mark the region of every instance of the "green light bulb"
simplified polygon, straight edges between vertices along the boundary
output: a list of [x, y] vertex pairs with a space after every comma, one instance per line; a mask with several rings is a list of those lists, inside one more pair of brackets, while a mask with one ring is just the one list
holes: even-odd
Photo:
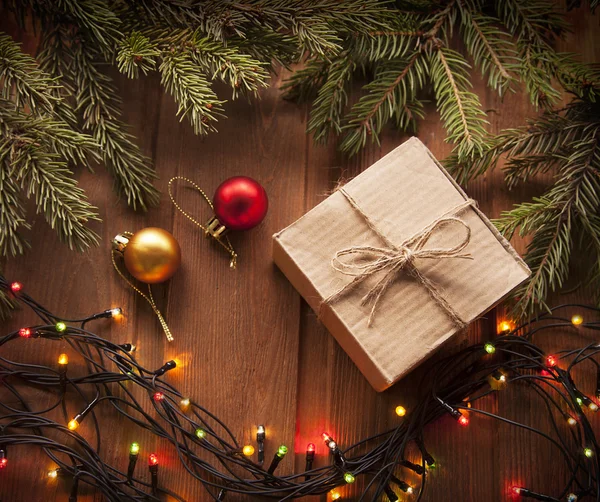
[[203, 429], [199, 428], [195, 431], [196, 436], [201, 439], [205, 438], [206, 434], [206, 433]]
[[350, 484], [355, 482], [355, 478], [352, 473], [348, 472], [344, 474], [344, 479], [346, 483]]
[[279, 457], [283, 457], [287, 454], [288, 450], [288, 449], [285, 445], [281, 445], [278, 450], [277, 454]]
[[594, 453], [592, 449], [590, 448], [585, 448], [584, 450], [584, 454], [587, 458], [591, 458], [592, 457]]
[[583, 404], [583, 400], [579, 397], [576, 398], [577, 403], [581, 406]]
[[55, 327], [58, 332], [64, 332], [67, 328], [66, 324], [63, 322], [60, 322], [56, 323]]
[[484, 347], [485, 351], [489, 354], [493, 354], [495, 351], [496, 350], [493, 344], [490, 343], [486, 343]]
[[140, 450], [140, 447], [138, 443], [135, 442], [131, 444], [130, 449], [130, 453], [133, 455], [138, 455]]

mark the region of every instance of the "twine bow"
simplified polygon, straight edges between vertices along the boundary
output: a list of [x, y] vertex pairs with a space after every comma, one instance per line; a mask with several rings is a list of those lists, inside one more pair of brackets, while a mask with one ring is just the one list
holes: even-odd
[[[349, 290], [375, 274], [383, 273], [382, 277], [367, 293], [361, 300], [361, 305], [372, 304], [368, 322], [369, 328], [374, 319], [380, 300], [403, 269], [425, 287], [432, 298], [446, 313], [451, 320], [461, 329], [466, 323], [442, 295], [434, 283], [425, 276], [415, 265], [415, 259], [432, 259], [455, 258], [472, 259], [471, 255], [462, 253], [471, 240], [471, 229], [464, 221], [454, 215], [475, 203], [469, 199], [446, 212], [423, 229], [397, 246], [390, 242], [361, 209], [356, 202], [344, 189], [339, 189], [353, 207], [364, 219], [367, 224], [385, 243], [387, 247], [363, 246], [353, 246], [337, 251], [331, 262], [332, 268], [345, 275], [354, 276], [354, 279], [339, 290], [323, 300], [322, 304], [329, 304], [337, 300]], [[465, 228], [466, 234], [458, 243], [450, 247], [427, 248], [426, 246], [431, 237], [444, 226], [455, 223]]]

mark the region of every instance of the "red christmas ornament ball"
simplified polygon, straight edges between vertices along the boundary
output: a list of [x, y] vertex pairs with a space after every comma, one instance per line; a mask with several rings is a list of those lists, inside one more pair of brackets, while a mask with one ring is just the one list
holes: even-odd
[[217, 189], [213, 198], [214, 212], [220, 223], [229, 229], [239, 231], [251, 229], [260, 223], [266, 215], [268, 207], [268, 198], [265, 189], [254, 179], [244, 176], [237, 176], [225, 180]]

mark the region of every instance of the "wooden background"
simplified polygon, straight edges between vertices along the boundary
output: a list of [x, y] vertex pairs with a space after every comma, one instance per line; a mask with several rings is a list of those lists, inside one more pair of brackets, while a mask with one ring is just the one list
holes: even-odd
[[[415, 388], [427, 364], [384, 393], [377, 395], [271, 261], [271, 236], [321, 201], [339, 178], [355, 176], [407, 138], [391, 130], [384, 136], [381, 147], [371, 147], [350, 160], [337, 153], [335, 146], [315, 147], [305, 132], [308, 108], [281, 100], [279, 88], [285, 75], [277, 75], [271, 88], [251, 103], [242, 100], [227, 104], [228, 119], [221, 122], [218, 133], [204, 139], [194, 136], [188, 123], [177, 121], [175, 102], [161, 91], [156, 75], [136, 81], [118, 80], [124, 100], [124, 116], [161, 177], [156, 186], [163, 192], [160, 205], [144, 214], [131, 212], [113, 193], [109, 176], [100, 166], [95, 174], [83, 171], [77, 173], [92, 203], [99, 207], [104, 221], [93, 226], [102, 237], [101, 246], [82, 255], [68, 251], [39, 215], [31, 233], [32, 250], [25, 256], [5, 262], [5, 276], [23, 283], [27, 292], [54, 312], [76, 318], [114, 306], [122, 306], [126, 314], [122, 323], [102, 321], [95, 325], [98, 333], [120, 343], [132, 341], [138, 346], [137, 356], [145, 367], [159, 367], [164, 361], [177, 357], [184, 366], [168, 374], [168, 380], [222, 418], [243, 442], [253, 442], [257, 423], [267, 425], [267, 460], [281, 443], [293, 450], [279, 467], [281, 474], [303, 470], [306, 443], [318, 444], [317, 466], [329, 461], [318, 435], [328, 430], [342, 446], [396, 425], [395, 407], [402, 403], [408, 410], [419, 397]], [[553, 495], [559, 494], [568, 477], [563, 463], [552, 461], [552, 447], [528, 433], [476, 416], [468, 428], [459, 428], [449, 416], [426, 428], [427, 446], [440, 465], [430, 477], [422, 501], [505, 501], [511, 484], [520, 484]], [[231, 237], [240, 257], [237, 271], [229, 270], [227, 254], [206, 240], [191, 223], [174, 210], [165, 192], [170, 176], [183, 175], [197, 181], [210, 195], [223, 179], [239, 174], [253, 176], [265, 186], [270, 198], [270, 211], [260, 228]], [[176, 339], [168, 345], [148, 305], [123, 284], [110, 265], [110, 241], [116, 233], [155, 225], [171, 231], [182, 245], [182, 269], [156, 293]], [[156, 451], [161, 457], [160, 483], [191, 501], [209, 500], [202, 487], [182, 470], [171, 447], [137, 430], [108, 408], [100, 409], [103, 457], [125, 469], [129, 442], [138, 441], [145, 452]], [[21, 446], [10, 451], [10, 468], [0, 473], [1, 502], [67, 501], [69, 483], [46, 481], [46, 471], [54, 466], [48, 458]], [[512, 204], [541, 192], [543, 181], [508, 193], [500, 172], [493, 172], [468, 185], [467, 190], [489, 217], [496, 217]], [[515, 386], [482, 403], [483, 408], [543, 429], [550, 426], [542, 405]], [[535, 112], [521, 92], [502, 101], [476, 77], [474, 86], [489, 114], [491, 131], [518, 125]], [[563, 49], [581, 52], [586, 61], [599, 61], [598, 17], [581, 10], [570, 16], [576, 28], [563, 44]], [[1, 357], [51, 364], [66, 347], [54, 342], [21, 340], [2, 348]], [[439, 159], [450, 152], [433, 106], [417, 134]], [[445, 354], [459, 346], [493, 337], [498, 315], [493, 311], [443, 350]], [[552, 350], [585, 345], [574, 331], [536, 340]], [[183, 203], [203, 221], [210, 213], [197, 195], [182, 193]], [[21, 311], [4, 326], [3, 333], [36, 321], [30, 311]], [[581, 374], [582, 390], [593, 392], [596, 374]], [[561, 300], [592, 301], [589, 293], [580, 289]], [[13, 27], [12, 32], [25, 43], [25, 49], [34, 53], [34, 43]], [[99, 500], [103, 497], [81, 488], [80, 501]], [[354, 500], [357, 488], [340, 488], [344, 500]], [[91, 425], [86, 421], [79, 430], [87, 437], [93, 438]], [[514, 245], [523, 253], [525, 243], [515, 238]]]

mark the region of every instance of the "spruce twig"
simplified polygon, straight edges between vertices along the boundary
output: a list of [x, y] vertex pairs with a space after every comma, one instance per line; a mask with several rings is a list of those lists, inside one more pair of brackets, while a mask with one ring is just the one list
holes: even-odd
[[494, 167], [503, 154], [509, 157], [504, 167], [507, 183], [513, 187], [538, 175], [550, 172], [554, 173], [554, 183], [544, 195], [529, 202], [519, 204], [495, 222], [501, 232], [509, 238], [518, 231], [521, 236], [530, 236], [531, 240], [524, 258], [532, 270], [532, 277], [515, 292], [515, 316], [526, 316], [545, 306], [546, 299], [551, 292], [560, 289], [568, 278], [572, 249], [578, 247], [590, 270], [595, 270], [591, 282], [597, 286], [600, 278], [597, 265], [600, 255], [600, 106], [595, 100], [577, 99], [561, 110], [547, 112], [527, 127], [505, 131], [493, 139], [493, 147], [465, 167], [462, 176], [467, 179]]
[[75, 83], [77, 108], [83, 119], [83, 129], [89, 131], [100, 146], [105, 166], [113, 175], [117, 193], [123, 194], [130, 206], [143, 209], [158, 203], [159, 198], [158, 191], [151, 185], [156, 175], [150, 164], [133, 141], [133, 136], [126, 131], [127, 127], [120, 119], [120, 100], [110, 78], [98, 70], [97, 61], [102, 56], [87, 43], [74, 44], [73, 51], [74, 55], [70, 78]]
[[220, 100], [213, 91], [206, 75], [194, 62], [189, 51], [173, 49], [172, 52], [164, 55], [159, 70], [161, 74], [161, 83], [169, 93], [173, 95], [178, 105], [177, 115], [181, 119], [188, 117], [196, 134], [205, 134], [216, 129], [213, 124], [223, 112], [222, 105], [225, 101]]

